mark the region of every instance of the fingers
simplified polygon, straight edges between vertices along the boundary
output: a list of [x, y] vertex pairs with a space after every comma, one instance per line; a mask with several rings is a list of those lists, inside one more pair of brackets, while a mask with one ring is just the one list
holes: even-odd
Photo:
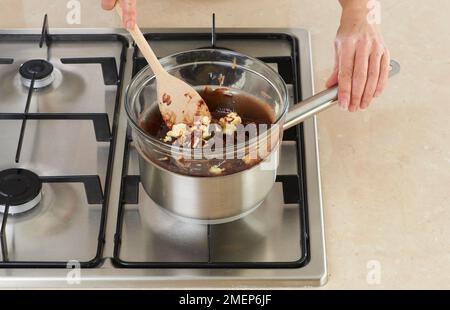
[[349, 108], [352, 90], [352, 83], [355, 53], [355, 49], [354, 44], [344, 43], [341, 48], [339, 52], [339, 58], [338, 91], [338, 102], [342, 109], [347, 109]]
[[335, 69], [329, 78], [326, 83], [326, 87], [329, 88], [333, 87], [334, 86], [338, 83], [338, 73], [339, 73], [338, 69]]
[[383, 50], [380, 48], [376, 48], [372, 52], [369, 59], [369, 64], [368, 75], [366, 84], [363, 96], [360, 107], [362, 109], [366, 109], [369, 105], [373, 98], [378, 84], [380, 73], [380, 69], [381, 61], [383, 54]]
[[338, 83], [339, 70], [339, 66], [338, 47], [336, 42], [335, 47], [335, 64], [333, 72], [329, 78], [326, 83], [326, 87], [329, 88], [333, 87], [334, 86]]
[[122, 0], [121, 2], [123, 14], [123, 23], [126, 28], [130, 30], [134, 28], [136, 21], [136, 0]]
[[105, 10], [111, 10], [115, 7], [116, 3], [117, 0], [102, 0], [102, 8]]
[[378, 82], [374, 96], [377, 97], [379, 96], [386, 86], [389, 75], [390, 67], [390, 54], [388, 50], [386, 48], [383, 55], [381, 60], [380, 71]]
[[355, 57], [354, 69], [352, 83], [352, 87], [351, 102], [349, 107], [349, 111], [353, 112], [357, 111], [361, 104], [361, 100], [366, 86], [368, 72], [370, 49], [371, 48], [370, 43], [362, 42], [357, 44], [358, 45]]
[[[136, 21], [136, 0], [121, 0], [120, 2], [123, 14], [122, 22], [125, 27], [130, 30], [134, 28]], [[118, 0], [102, 0], [102, 8], [106, 10], [112, 10], [115, 6]]]
[[336, 84], [336, 77], [338, 84], [338, 101], [341, 108], [353, 112], [359, 109], [366, 109], [374, 98], [381, 94], [386, 85], [389, 76], [390, 64], [390, 55], [388, 50], [381, 44], [377, 42], [368, 42], [367, 41], [354, 44], [348, 43], [343, 43], [338, 50], [338, 70], [333, 72], [325, 85], [329, 88]]

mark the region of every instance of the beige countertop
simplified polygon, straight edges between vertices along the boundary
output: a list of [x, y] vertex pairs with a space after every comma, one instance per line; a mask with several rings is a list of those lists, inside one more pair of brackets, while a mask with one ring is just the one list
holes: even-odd
[[[320, 152], [323, 187], [329, 280], [325, 288], [450, 288], [450, 86], [450, 20], [448, 16], [450, 0], [382, 0], [382, 27], [393, 58], [402, 64], [402, 73], [392, 81], [385, 92], [368, 111], [351, 114], [334, 108], [321, 114], [319, 118]], [[145, 27], [209, 27], [211, 13], [216, 11], [218, 27], [300, 27], [310, 29], [312, 36], [316, 90], [321, 90], [333, 64], [333, 40], [339, 19], [340, 9], [336, 0], [139, 0], [139, 23]], [[0, 21], [0, 28], [39, 27], [44, 13], [49, 13], [51, 27], [117, 27], [118, 21], [115, 15], [102, 11], [99, 6], [100, 0], [81, 0], [81, 25], [66, 24], [67, 0], [40, 0], [38, 5], [36, 0], [0, 0], [3, 5]], [[380, 283], [369, 285], [366, 279], [371, 260], [380, 266]]]

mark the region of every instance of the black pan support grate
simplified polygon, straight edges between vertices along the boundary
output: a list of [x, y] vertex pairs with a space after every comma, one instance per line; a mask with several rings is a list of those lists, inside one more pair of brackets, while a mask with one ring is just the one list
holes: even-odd
[[[102, 204], [104, 200], [103, 192], [99, 176], [97, 175], [78, 175], [76, 176], [40, 176], [39, 179], [44, 183], [83, 183], [88, 204]], [[13, 266], [17, 266], [19, 265], [24, 266], [28, 265], [33, 266], [38, 262], [20, 262], [10, 261], [8, 251], [6, 235], [6, 226], [9, 216], [9, 210], [12, 206], [6, 204], [4, 210], [1, 226], [0, 235], [0, 241], [2, 253], [3, 264], [0, 262], [0, 267], [4, 267], [8, 265]]]
[[[93, 122], [95, 136], [97, 141], [110, 143], [105, 184], [103, 190], [98, 175], [74, 176], [45, 176], [40, 177], [43, 183], [84, 183], [86, 198], [89, 204], [101, 204], [102, 208], [98, 239], [98, 244], [95, 256], [92, 260], [80, 263], [81, 268], [94, 268], [101, 264], [103, 257], [103, 249], [105, 241], [106, 215], [111, 183], [115, 144], [121, 93], [121, 84], [126, 58], [126, 52], [129, 46], [128, 40], [122, 36], [114, 34], [69, 34], [53, 35], [49, 32], [47, 15], [45, 15], [41, 35], [29, 34], [0, 34], [0, 42], [35, 42], [38, 49], [45, 46], [49, 50], [53, 42], [64, 43], [101, 42], [118, 42], [122, 44], [119, 73], [117, 71], [116, 59], [112, 57], [98, 58], [67, 58], [61, 59], [61, 64], [85, 64], [89, 63], [101, 65], [105, 85], [116, 85], [117, 89], [114, 107], [114, 116], [111, 130], [108, 114], [104, 113], [28, 113], [29, 104], [34, 93], [33, 85], [34, 79], [32, 79], [23, 113], [0, 113], [0, 120], [22, 120], [22, 126], [19, 135], [15, 161], [19, 162], [27, 120], [65, 120], [70, 121], [89, 120]], [[2, 251], [2, 261], [0, 261], [0, 268], [67, 268], [70, 264], [64, 261], [14, 261], [9, 259], [6, 241], [6, 225], [8, 218], [8, 207], [6, 204], [1, 225], [0, 236]], [[14, 58], [0, 58], [0, 65], [14, 64]]]
[[[283, 187], [284, 202], [290, 204], [299, 204], [299, 219], [301, 229], [299, 239], [302, 255], [297, 261], [287, 262], [216, 262], [211, 260], [211, 255], [207, 262], [158, 262], [152, 261], [132, 262], [122, 260], [120, 256], [121, 240], [125, 209], [126, 204], [137, 204], [139, 200], [139, 192], [140, 176], [127, 174], [128, 168], [131, 138], [129, 134], [127, 136], [122, 174], [121, 193], [121, 200], [118, 213], [118, 218], [116, 231], [113, 262], [117, 267], [128, 268], [250, 268], [301, 268], [309, 262], [310, 254], [308, 237], [309, 233], [306, 190], [306, 172], [304, 158], [304, 139], [303, 126], [299, 125], [286, 131], [284, 135], [284, 141], [295, 141], [297, 145], [298, 174], [294, 175], [278, 175], [276, 181], [282, 183]], [[291, 56], [281, 57], [264, 57], [259, 59], [268, 63], [276, 63], [280, 74], [287, 84], [292, 84], [294, 99], [297, 103], [301, 97], [301, 92], [299, 70], [299, 43], [297, 38], [288, 34], [280, 33], [216, 33], [213, 29], [213, 45], [217, 42], [226, 42], [226, 40], [240, 40], [244, 42], [250, 40], [268, 40], [277, 42], [289, 42], [291, 49]], [[211, 39], [211, 34], [205, 33], [162, 33], [158, 34], [145, 34], [146, 39], [150, 41], [174, 41], [197, 40], [202, 41]], [[137, 48], [134, 55], [133, 75], [145, 66], [145, 62], [142, 58], [137, 56]], [[210, 236], [208, 232], [208, 238], [209, 254], [211, 251], [211, 241]]]

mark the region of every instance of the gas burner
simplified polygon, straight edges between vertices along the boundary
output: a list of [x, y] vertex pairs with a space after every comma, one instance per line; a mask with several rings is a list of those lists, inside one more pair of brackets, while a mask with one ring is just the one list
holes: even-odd
[[38, 175], [28, 170], [22, 169], [8, 169], [6, 170], [0, 171], [0, 212], [3, 213], [6, 205], [10, 205], [9, 212], [11, 214], [16, 214], [25, 212], [33, 208], [41, 201], [42, 195], [41, 191], [42, 187], [42, 183]]
[[43, 88], [49, 85], [53, 82], [55, 78], [53, 73], [54, 69], [53, 65], [49, 62], [45, 60], [37, 59], [33, 59], [35, 60], [30, 60], [22, 64], [19, 70], [21, 77], [22, 84], [26, 87], [30, 87], [32, 79], [34, 74], [35, 79], [34, 88], [36, 89]]

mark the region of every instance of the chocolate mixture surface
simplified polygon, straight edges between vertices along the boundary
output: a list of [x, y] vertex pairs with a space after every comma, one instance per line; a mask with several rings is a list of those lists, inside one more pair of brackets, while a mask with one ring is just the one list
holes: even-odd
[[[269, 125], [274, 123], [275, 117], [272, 109], [270, 105], [251, 95], [243, 92], [232, 91], [226, 88], [220, 88], [214, 89], [206, 88], [199, 93], [205, 101], [211, 113], [212, 119], [206, 119], [198, 123], [198, 127], [207, 128], [210, 126], [216, 126], [223, 133], [224, 145], [229, 146], [226, 142], [226, 135], [233, 135], [235, 140], [241, 129], [245, 126], [251, 124], [255, 124], [259, 135], [259, 124], [265, 124]], [[147, 154], [156, 163], [164, 168], [177, 173], [195, 176], [215, 176], [231, 174], [237, 172], [250, 168], [260, 162], [262, 158], [250, 158], [246, 155], [244, 158], [220, 159], [192, 159], [180, 157], [174, 158], [169, 154], [166, 156]], [[140, 122], [140, 126], [147, 134], [160, 140], [169, 146], [180, 142], [180, 131], [184, 131], [188, 127], [183, 124], [178, 124], [169, 129], [163, 120], [157, 105], [153, 108], [145, 113]], [[188, 137], [191, 147], [204, 146], [214, 137], [214, 131], [210, 136], [205, 129], [200, 139], [194, 140], [194, 134]], [[239, 124], [244, 126], [235, 126]], [[248, 141], [248, 132], [246, 138]]]

